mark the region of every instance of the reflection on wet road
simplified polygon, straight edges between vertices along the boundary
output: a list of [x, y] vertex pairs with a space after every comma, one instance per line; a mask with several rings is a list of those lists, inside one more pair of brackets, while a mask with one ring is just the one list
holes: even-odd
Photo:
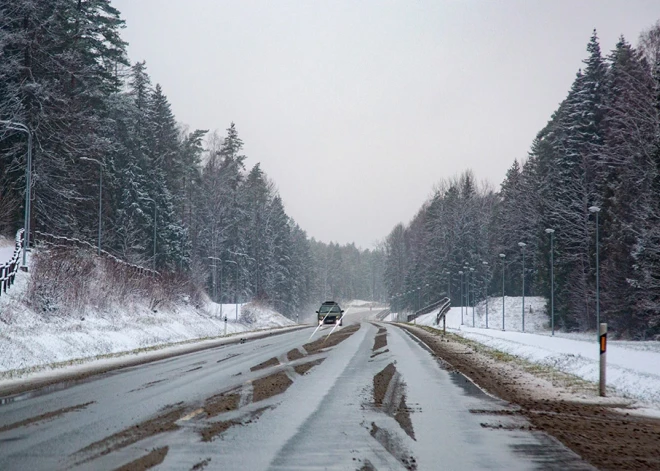
[[324, 327], [310, 339], [312, 328], [202, 351], [125, 369], [82, 382], [58, 386], [17, 398], [0, 406], [0, 469], [147, 469], [154, 466], [158, 469], [289, 470], [335, 469], [340, 470], [535, 469], [589, 469], [579, 458], [544, 434], [535, 431], [510, 405], [488, 396], [461, 375], [447, 370], [418, 340], [395, 326], [371, 321], [376, 311], [348, 311], [345, 324], [328, 337], [332, 327]]

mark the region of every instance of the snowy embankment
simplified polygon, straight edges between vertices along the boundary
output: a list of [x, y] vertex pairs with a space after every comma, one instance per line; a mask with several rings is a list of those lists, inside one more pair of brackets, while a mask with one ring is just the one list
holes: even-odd
[[30, 273], [18, 272], [15, 286], [0, 298], [0, 377], [11, 377], [55, 364], [63, 364], [141, 350], [152, 349], [183, 342], [201, 340], [225, 335], [225, 324], [220, 313], [227, 316], [226, 334], [231, 334], [294, 325], [294, 322], [275, 312], [263, 307], [250, 305], [239, 305], [237, 318], [235, 304], [221, 306], [209, 301], [201, 309], [184, 302], [168, 308], [149, 309], [148, 303], [134, 303], [121, 307], [115, 306], [101, 310], [87, 309], [83, 315], [66, 315], [62, 313], [38, 313], [25, 302]]
[[[475, 328], [473, 322], [472, 308], [464, 308], [461, 317], [461, 307], [452, 307], [446, 318], [446, 325], [452, 332], [496, 350], [516, 356], [532, 363], [550, 367], [592, 382], [597, 382], [599, 377], [599, 346], [595, 332], [584, 334], [569, 334], [557, 332], [552, 336], [544, 306], [544, 298], [525, 297], [525, 333], [521, 332], [522, 320], [522, 298], [507, 297], [505, 307], [505, 331], [502, 330], [502, 298], [491, 298], [489, 304], [488, 329], [486, 329], [485, 303], [480, 304], [474, 311]], [[615, 341], [609, 340], [607, 351], [607, 387], [611, 394], [636, 400], [660, 410], [660, 341]], [[416, 324], [434, 326], [437, 311], [417, 318]]]

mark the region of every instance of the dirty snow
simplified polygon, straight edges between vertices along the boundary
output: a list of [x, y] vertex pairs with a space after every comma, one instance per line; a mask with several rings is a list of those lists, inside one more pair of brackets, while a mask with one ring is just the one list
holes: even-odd
[[[581, 334], [557, 332], [552, 337], [548, 317], [545, 312], [545, 299], [538, 297], [525, 297], [525, 333], [521, 332], [522, 322], [522, 298], [507, 297], [505, 301], [505, 331], [502, 330], [502, 298], [489, 298], [488, 308], [489, 328], [485, 329], [485, 303], [481, 303], [475, 310], [473, 327], [472, 307], [464, 308], [461, 317], [461, 307], [453, 307], [447, 315], [446, 326], [453, 332], [497, 350], [517, 356], [530, 362], [550, 367], [592, 382], [597, 382], [599, 377], [599, 347], [595, 331]], [[607, 352], [607, 378], [608, 394], [636, 400], [655, 410], [660, 410], [660, 341], [615, 341], [609, 340]], [[416, 324], [434, 326], [437, 311], [417, 318]]]

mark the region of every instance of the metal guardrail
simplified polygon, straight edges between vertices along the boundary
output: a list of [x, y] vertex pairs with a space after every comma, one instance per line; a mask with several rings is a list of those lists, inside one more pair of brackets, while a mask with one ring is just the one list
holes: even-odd
[[376, 315], [376, 319], [380, 321], [383, 321], [391, 312], [391, 310], [390, 309], [386, 309], [384, 310], [383, 310]]
[[24, 229], [19, 229], [16, 234], [15, 247], [10, 261], [0, 265], [0, 296], [8, 291], [6, 290], [13, 285], [15, 280], [15, 276], [19, 268], [19, 260], [22, 248], [24, 237]]
[[439, 325], [440, 321], [440, 319], [442, 319], [443, 325], [443, 335], [446, 331], [446, 315], [449, 311], [451, 308], [451, 300], [448, 298], [444, 298], [445, 302], [441, 307], [439, 312], [436, 317], [436, 325]]
[[444, 305], [450, 299], [443, 295], [443, 297], [437, 301], [422, 308], [412, 314], [407, 315], [407, 322], [411, 321], [422, 315], [427, 314]]

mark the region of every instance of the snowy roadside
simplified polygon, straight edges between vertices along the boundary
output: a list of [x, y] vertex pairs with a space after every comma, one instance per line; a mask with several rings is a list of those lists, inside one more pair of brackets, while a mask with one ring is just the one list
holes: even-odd
[[[263, 307], [250, 305], [238, 306], [238, 314], [235, 305], [219, 305], [209, 301], [200, 308], [184, 302], [167, 309], [151, 310], [147, 303], [136, 303], [107, 311], [93, 310], [87, 311], [81, 316], [63, 315], [56, 313], [37, 313], [24, 301], [30, 273], [18, 272], [15, 286], [0, 298], [0, 380], [5, 379], [27, 378], [39, 371], [58, 369], [74, 364], [124, 355], [131, 355], [178, 344], [204, 341], [243, 333], [292, 326], [296, 323], [275, 312]], [[224, 315], [228, 321], [225, 326]]]
[[[547, 325], [547, 319], [542, 308], [543, 298], [526, 298], [526, 333], [520, 332], [522, 313], [521, 298], [507, 298], [506, 307], [505, 331], [501, 330], [502, 320], [501, 297], [498, 304], [491, 301], [489, 308], [489, 329], [485, 329], [485, 306], [481, 305], [475, 311], [475, 328], [465, 324], [472, 324], [472, 308], [463, 309], [463, 325], [461, 325], [461, 307], [453, 307], [447, 315], [447, 327], [451, 332], [500, 352], [515, 356], [527, 362], [575, 376], [591, 383], [597, 382], [599, 375], [599, 349], [595, 334], [568, 334], [558, 333], [552, 338]], [[607, 376], [608, 394], [637, 401], [642, 408], [649, 408], [651, 413], [660, 413], [660, 342], [654, 341], [635, 342], [625, 341], [609, 341], [607, 356], [608, 365]], [[437, 311], [417, 318], [416, 324], [434, 327]], [[527, 310], [527, 306], [532, 306], [531, 312]]]
[[219, 337], [202, 339], [196, 339], [168, 344], [158, 344], [151, 347], [137, 349], [130, 351], [124, 351], [114, 354], [105, 354], [90, 358], [72, 359], [66, 362], [36, 366], [25, 370], [18, 370], [0, 373], [0, 395], [27, 390], [57, 382], [79, 379], [92, 375], [104, 373], [115, 369], [124, 368], [229, 344], [307, 327], [306, 325], [284, 326], [252, 331], [246, 331]]
[[15, 241], [9, 239], [3, 236], [0, 236], [0, 265], [10, 261], [15, 249]]

